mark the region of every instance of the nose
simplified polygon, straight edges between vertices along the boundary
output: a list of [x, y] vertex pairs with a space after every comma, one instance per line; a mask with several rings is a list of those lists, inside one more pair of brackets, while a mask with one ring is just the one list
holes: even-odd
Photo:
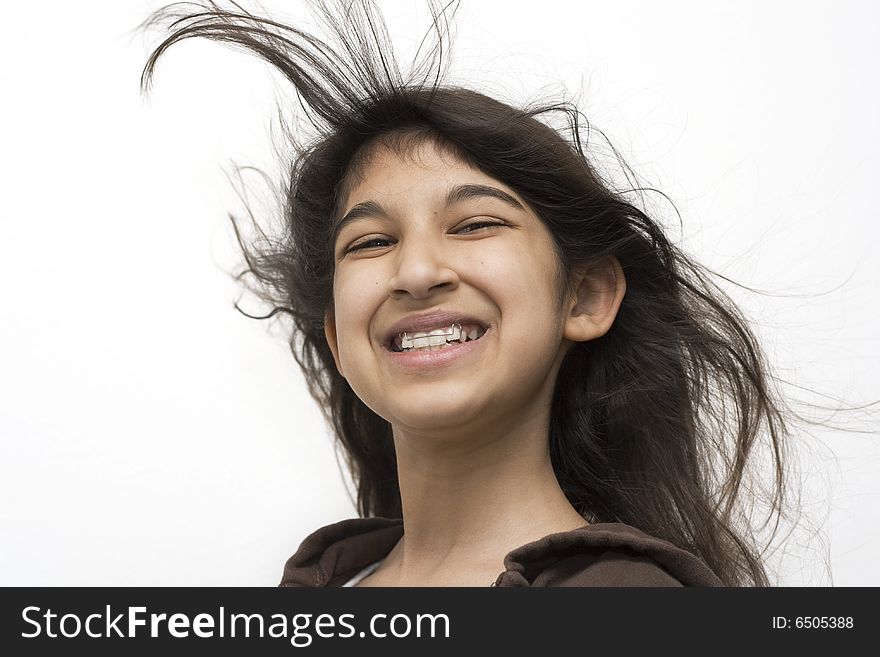
[[427, 298], [441, 290], [453, 290], [459, 285], [459, 278], [442, 245], [426, 236], [418, 235], [399, 242], [396, 254], [395, 269], [389, 283], [389, 293], [392, 297], [399, 298], [407, 296], [418, 299]]

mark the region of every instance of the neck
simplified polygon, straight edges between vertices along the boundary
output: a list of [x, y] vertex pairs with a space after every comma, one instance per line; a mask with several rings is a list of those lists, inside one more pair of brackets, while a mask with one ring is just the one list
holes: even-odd
[[498, 573], [504, 570], [503, 558], [511, 550], [552, 533], [567, 531], [588, 524], [567, 500], [553, 472], [548, 449], [548, 410], [525, 422], [518, 415], [516, 427], [494, 418], [484, 426], [457, 433], [445, 429], [441, 437], [394, 428], [405, 535], [388, 556], [388, 566], [401, 581], [433, 581], [461, 572]]

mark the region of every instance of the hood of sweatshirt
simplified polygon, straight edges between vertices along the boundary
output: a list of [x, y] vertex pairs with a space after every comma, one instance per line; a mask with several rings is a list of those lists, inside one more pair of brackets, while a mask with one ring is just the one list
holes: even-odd
[[[621, 523], [597, 523], [566, 532], [554, 533], [510, 551], [504, 558], [504, 570], [488, 586], [511, 587], [546, 586], [723, 586], [722, 582], [699, 557], [666, 541], [649, 535], [634, 527]], [[306, 537], [285, 565], [280, 587], [330, 587], [341, 586], [366, 566], [383, 559], [403, 536], [404, 528], [402, 519], [375, 517], [346, 519], [323, 527]]]

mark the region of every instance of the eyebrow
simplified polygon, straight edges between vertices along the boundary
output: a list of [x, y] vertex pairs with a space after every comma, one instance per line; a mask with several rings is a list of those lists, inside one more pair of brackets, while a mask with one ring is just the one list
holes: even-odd
[[[462, 184], [454, 187], [448, 191], [445, 201], [446, 207], [469, 200], [484, 198], [495, 198], [514, 208], [521, 210], [525, 209], [521, 203], [510, 194], [492, 186], [480, 184]], [[372, 200], [368, 200], [357, 204], [348, 211], [339, 221], [334, 231], [334, 235], [338, 235], [344, 226], [356, 220], [368, 217], [387, 217], [388, 213], [380, 204]]]

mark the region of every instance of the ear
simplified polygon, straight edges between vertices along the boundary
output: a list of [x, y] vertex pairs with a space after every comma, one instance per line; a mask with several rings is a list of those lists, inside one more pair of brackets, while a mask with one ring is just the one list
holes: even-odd
[[345, 377], [340, 364], [338, 348], [337, 335], [335, 323], [335, 314], [332, 309], [328, 309], [325, 313], [324, 322], [324, 331], [327, 342], [333, 356], [336, 367], [340, 374]]
[[574, 287], [568, 303], [564, 329], [564, 337], [574, 342], [584, 342], [600, 337], [608, 331], [615, 319], [626, 291], [626, 281], [620, 262], [613, 256], [608, 256], [600, 261], [588, 267], [576, 270], [574, 274]]

